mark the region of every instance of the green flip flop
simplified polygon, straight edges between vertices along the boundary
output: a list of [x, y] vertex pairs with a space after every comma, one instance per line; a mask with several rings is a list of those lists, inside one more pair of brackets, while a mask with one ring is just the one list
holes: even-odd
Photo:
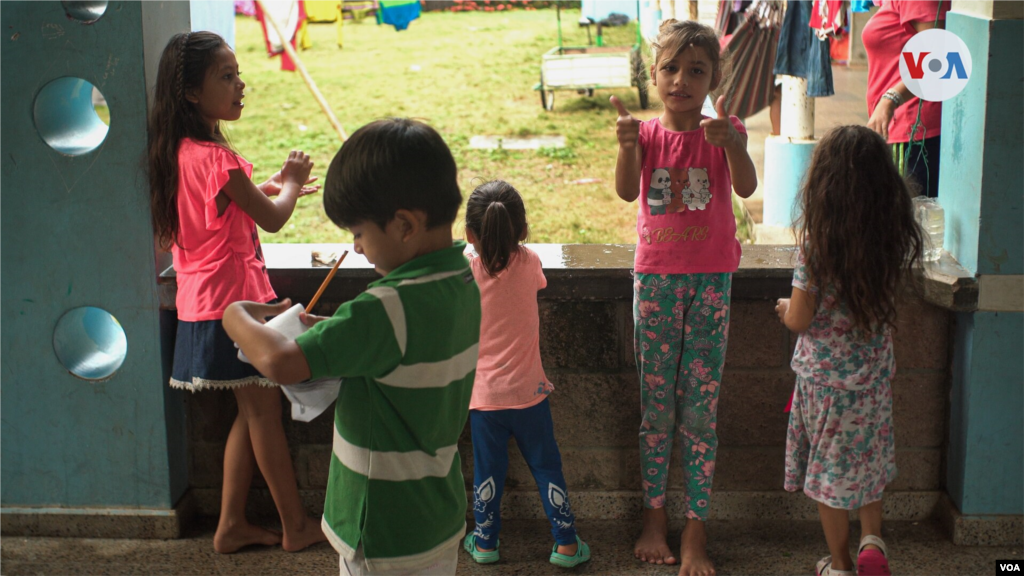
[[591, 555], [589, 546], [577, 536], [576, 538], [578, 546], [576, 554], [571, 556], [557, 553], [558, 543], [553, 546], [552, 553], [550, 557], [550, 563], [565, 568], [572, 568], [582, 563], [589, 561]]
[[466, 551], [470, 553], [474, 561], [481, 564], [487, 564], [499, 561], [500, 557], [498, 549], [500, 545], [500, 539], [493, 550], [489, 551], [482, 551], [478, 549], [475, 542], [476, 538], [475, 533], [470, 533], [465, 536], [463, 547]]

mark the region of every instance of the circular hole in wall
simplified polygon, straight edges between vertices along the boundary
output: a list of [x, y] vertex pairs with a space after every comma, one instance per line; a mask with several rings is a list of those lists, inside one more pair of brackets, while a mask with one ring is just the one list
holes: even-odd
[[93, 87], [92, 92], [92, 102], [95, 113], [96, 112], [97, 116], [103, 123], [109, 127], [109, 106], [104, 96], [97, 88]]
[[69, 18], [88, 24], [94, 23], [104, 14], [108, 4], [106, 1], [63, 1], [62, 5]]
[[64, 367], [74, 375], [87, 380], [100, 380], [108, 378], [120, 368], [126, 356], [127, 348], [127, 340], [124, 330], [114, 316], [100, 308], [88, 306], [73, 309], [65, 313], [57, 323], [53, 338], [53, 346], [58, 359]]
[[[98, 147], [107, 136], [108, 126], [97, 112], [93, 94], [99, 92], [88, 81], [74, 77], [62, 77], [54, 80], [45, 85], [36, 96], [33, 108], [34, 123], [39, 134], [50, 147], [59, 152], [70, 155], [78, 155], [86, 153]], [[106, 104], [101, 93], [98, 97]]]

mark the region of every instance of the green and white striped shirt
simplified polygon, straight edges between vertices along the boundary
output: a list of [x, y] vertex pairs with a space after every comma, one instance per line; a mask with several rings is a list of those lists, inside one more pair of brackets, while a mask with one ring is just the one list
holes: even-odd
[[416, 569], [430, 565], [465, 533], [466, 494], [457, 443], [466, 422], [476, 367], [481, 316], [479, 291], [463, 252], [466, 243], [459, 241], [452, 246], [411, 260], [372, 284], [355, 299], [340, 306], [333, 317], [318, 324], [296, 339], [311, 369], [312, 378], [344, 377], [336, 405], [333, 448], [322, 528], [335, 549], [350, 561], [361, 544], [369, 570]]

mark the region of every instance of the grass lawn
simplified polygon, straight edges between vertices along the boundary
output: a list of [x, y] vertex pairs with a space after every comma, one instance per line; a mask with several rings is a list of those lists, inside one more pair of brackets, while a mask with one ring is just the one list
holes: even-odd
[[[464, 198], [481, 182], [494, 178], [507, 179], [524, 196], [532, 243], [635, 243], [637, 205], [624, 203], [614, 193], [614, 166], [617, 147], [614, 133], [615, 113], [607, 98], [615, 93], [638, 118], [645, 120], [659, 114], [656, 92], [651, 90], [652, 110], [641, 111], [636, 88], [596, 91], [592, 98], [569, 91], [555, 91], [555, 111], [543, 110], [539, 93], [532, 89], [540, 77], [541, 55], [559, 43], [554, 10], [486, 12], [426, 12], [405, 31], [399, 33], [389, 26], [377, 26], [372, 18], [344, 25], [344, 49], [338, 49], [335, 24], [309, 25], [312, 48], [299, 52], [303, 62], [349, 135], [360, 126], [389, 115], [421, 118], [436, 128], [453, 149]], [[255, 166], [253, 177], [258, 182], [280, 168], [290, 150], [300, 149], [313, 156], [315, 174], [323, 177], [339, 146], [339, 138], [298, 74], [280, 71], [280, 59], [267, 57], [259, 24], [251, 17], [238, 17], [236, 49], [246, 88], [246, 109], [240, 121], [227, 123], [226, 129], [233, 146]], [[264, 242], [350, 242], [352, 236], [337, 229], [324, 213], [321, 196], [303, 198], [286, 228], [276, 235], [264, 235]], [[566, 137], [566, 148], [537, 151], [470, 151], [469, 138], [475, 135], [525, 136], [556, 133]], [[564, 45], [587, 45], [587, 30], [576, 25], [581, 10], [562, 10]], [[632, 45], [636, 37], [635, 25], [604, 29], [605, 45]], [[600, 179], [595, 183], [570, 183], [583, 177]], [[463, 235], [461, 214], [454, 233]], [[739, 219], [741, 238], [745, 227]]]
[[[389, 115], [421, 118], [439, 130], [454, 153], [464, 198], [480, 182], [501, 177], [514, 185], [525, 196], [532, 242], [573, 243], [635, 243], [636, 205], [620, 201], [614, 191], [614, 166], [617, 149], [614, 127], [616, 115], [607, 98], [615, 93], [635, 115], [645, 120], [658, 114], [657, 110], [640, 111], [636, 89], [598, 90], [592, 98], [570, 92], [556, 92], [554, 111], [543, 111], [538, 93], [532, 90], [539, 77], [541, 55], [557, 44], [556, 12], [552, 9], [532, 11], [447, 13], [428, 11], [401, 33], [370, 20], [344, 25], [344, 49], [337, 48], [335, 24], [310, 24], [312, 47], [299, 55], [349, 135], [364, 124]], [[227, 125], [229, 137], [238, 151], [255, 165], [254, 180], [261, 181], [279, 168], [290, 149], [300, 149], [310, 153], [316, 163], [314, 173], [323, 177], [340, 141], [298, 73], [280, 71], [279, 58], [268, 59], [257, 20], [240, 16], [236, 21], [236, 52], [247, 88], [243, 119]], [[338, 229], [324, 216], [319, 195], [303, 198], [289, 224], [276, 235], [264, 234], [264, 242], [349, 242], [352, 236]], [[468, 149], [468, 141], [473, 135], [565, 135], [567, 148], [538, 151], [492, 151]], [[576, 25], [580, 10], [562, 10], [564, 45], [586, 45], [586, 30]], [[631, 45], [635, 38], [635, 25], [605, 29], [606, 45]], [[602, 180], [593, 184], [571, 184], [584, 177]], [[461, 214], [454, 233], [462, 235]], [[652, 92], [652, 107], [660, 106]]]

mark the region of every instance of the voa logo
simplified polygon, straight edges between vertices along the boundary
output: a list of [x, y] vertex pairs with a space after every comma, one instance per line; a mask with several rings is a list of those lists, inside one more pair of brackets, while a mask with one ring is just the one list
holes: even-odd
[[966, 85], [971, 74], [972, 66], [971, 55], [965, 43], [955, 34], [946, 30], [935, 28], [916, 33], [904, 46], [900, 56], [899, 67], [901, 78], [906, 87], [916, 96], [923, 100], [940, 102], [953, 97], [960, 93]]

